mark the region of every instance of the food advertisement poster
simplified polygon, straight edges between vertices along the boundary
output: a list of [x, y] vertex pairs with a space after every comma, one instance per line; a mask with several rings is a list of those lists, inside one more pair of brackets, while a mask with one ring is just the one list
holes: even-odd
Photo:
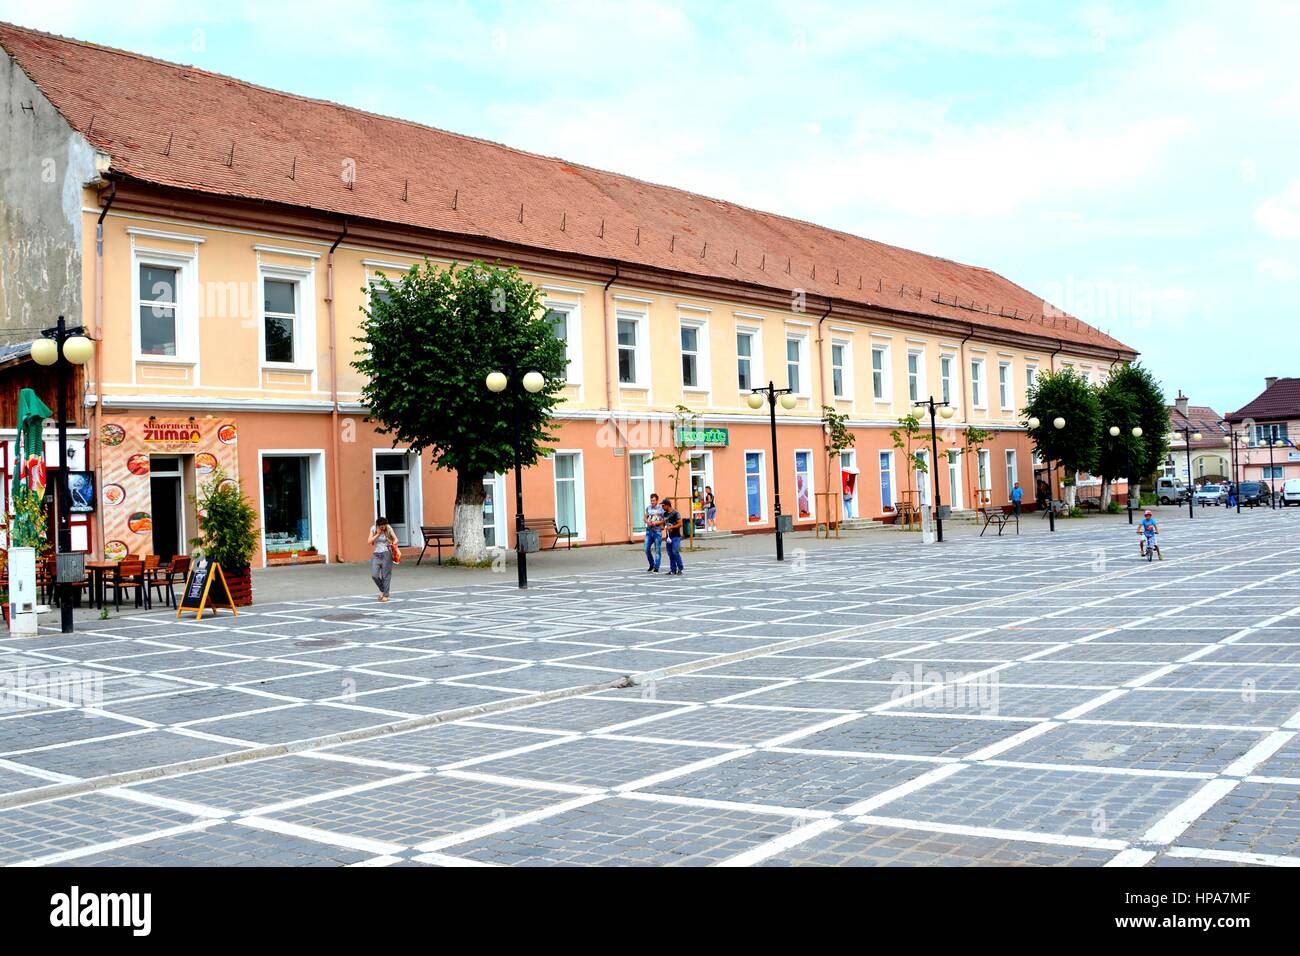
[[[191, 458], [194, 480], [201, 485], [219, 468], [231, 479], [238, 479], [238, 431], [236, 422], [228, 419], [115, 417], [104, 420], [99, 433], [101, 457], [99, 500], [104, 529], [104, 558], [114, 560], [129, 555], [142, 556], [153, 552], [150, 455], [180, 456]], [[185, 495], [192, 495], [197, 490], [186, 480]], [[182, 473], [188, 475], [191, 469], [183, 465]]]

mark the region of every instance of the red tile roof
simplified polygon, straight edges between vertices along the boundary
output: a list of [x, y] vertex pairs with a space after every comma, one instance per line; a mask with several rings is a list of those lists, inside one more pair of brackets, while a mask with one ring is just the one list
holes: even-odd
[[1300, 419], [1300, 378], [1279, 378], [1274, 384], [1267, 388], [1247, 405], [1228, 416], [1235, 421], [1240, 421], [1247, 418], [1262, 420]]
[[[112, 158], [113, 171], [148, 184], [284, 204], [330, 214], [427, 229], [749, 284], [785, 292], [801, 287], [809, 294], [1051, 338], [1131, 355], [1133, 349], [1043, 302], [1041, 298], [991, 271], [660, 185], [314, 99], [277, 92], [206, 71], [0, 23], [0, 43], [76, 131]], [[343, 177], [350, 162], [356, 173], [350, 187]]]
[[1192, 447], [1203, 447], [1218, 446], [1222, 444], [1222, 437], [1227, 431], [1218, 423], [1224, 418], [1209, 406], [1188, 406], [1187, 415], [1182, 414], [1174, 404], [1168, 407], [1170, 417], [1170, 428], [1179, 435], [1178, 440], [1181, 444], [1181, 429], [1190, 427], [1193, 432], [1201, 432], [1203, 437], [1200, 442], [1192, 441]]

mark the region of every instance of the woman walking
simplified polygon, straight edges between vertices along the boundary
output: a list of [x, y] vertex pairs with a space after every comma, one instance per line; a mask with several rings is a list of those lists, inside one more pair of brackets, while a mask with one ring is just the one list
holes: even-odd
[[394, 561], [393, 554], [398, 545], [396, 536], [385, 516], [378, 516], [368, 538], [372, 551], [370, 566], [372, 580], [379, 590], [379, 602], [388, 603], [392, 571]]

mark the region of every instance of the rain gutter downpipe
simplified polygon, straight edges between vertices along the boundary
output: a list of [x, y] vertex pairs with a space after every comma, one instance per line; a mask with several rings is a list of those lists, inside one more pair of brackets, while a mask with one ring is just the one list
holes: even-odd
[[[104, 221], [116, 199], [117, 185], [115, 179], [110, 181], [107, 198], [97, 220], [95, 244], [95, 297], [91, 335], [95, 348], [91, 362], [93, 371], [92, 379], [95, 399], [92, 408], [92, 425], [87, 445], [91, 458], [89, 465], [93, 472], [98, 473], [100, 466], [101, 446], [98, 440], [102, 403], [102, 376], [101, 372], [102, 352], [100, 344], [104, 305]], [[97, 540], [101, 549], [104, 543], [104, 522], [103, 509], [97, 508], [95, 512]]]
[[344, 217], [341, 232], [330, 247], [327, 257], [327, 293], [326, 298], [329, 334], [331, 413], [331, 482], [332, 486], [334, 561], [342, 562], [342, 510], [340, 493], [340, 441], [339, 437], [340, 423], [339, 419], [340, 411], [337, 382], [338, 368], [337, 363], [334, 264], [334, 253], [348, 234], [348, 223]]

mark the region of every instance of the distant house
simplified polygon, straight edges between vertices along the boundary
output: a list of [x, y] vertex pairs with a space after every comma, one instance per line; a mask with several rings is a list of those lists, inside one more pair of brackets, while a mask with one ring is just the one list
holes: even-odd
[[[1222, 416], [1210, 406], [1191, 406], [1189, 398], [1180, 391], [1174, 404], [1168, 407], [1171, 431], [1169, 450], [1160, 472], [1161, 477], [1181, 478], [1188, 483], [1201, 484], [1227, 480], [1231, 472], [1231, 451], [1224, 439], [1227, 433]], [[1187, 439], [1199, 433], [1201, 439], [1191, 438], [1190, 470], [1187, 453]]]
[[1300, 378], [1282, 378], [1271, 376], [1265, 378], [1266, 386], [1264, 391], [1242, 408], [1226, 415], [1240, 441], [1238, 454], [1242, 480], [1266, 480], [1274, 484], [1289, 478], [1300, 478], [1300, 452], [1297, 448], [1297, 441], [1300, 437]]

